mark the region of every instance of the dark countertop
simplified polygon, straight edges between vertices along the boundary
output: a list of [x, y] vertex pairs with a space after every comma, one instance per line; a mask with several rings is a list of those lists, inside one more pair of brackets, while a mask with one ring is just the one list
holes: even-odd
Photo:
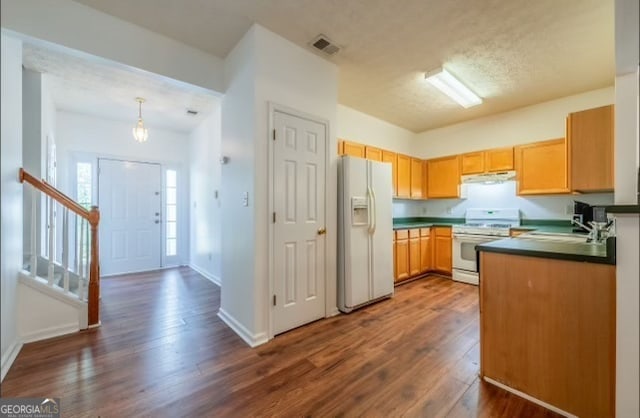
[[[434, 226], [451, 226], [457, 224], [462, 224], [465, 222], [464, 218], [423, 217], [415, 217], [411, 218], [393, 218], [393, 230], [420, 228], [426, 228]], [[535, 231], [554, 233], [572, 233], [574, 228], [568, 220], [549, 220], [523, 219], [520, 226], [511, 229], [518, 230]]]
[[438, 226], [449, 227], [455, 224], [464, 224], [464, 218], [451, 218], [429, 217], [416, 217], [412, 218], [393, 218], [393, 229], [395, 230], [419, 228], [426, 228], [434, 226]]
[[631, 204], [627, 205], [616, 205], [606, 206], [605, 209], [606, 213], [619, 214], [640, 214], [640, 204], [636, 204], [634, 205]]
[[576, 261], [615, 265], [615, 238], [609, 238], [605, 244], [576, 243], [512, 238], [503, 239], [475, 246], [477, 251], [481, 251], [535, 257]]

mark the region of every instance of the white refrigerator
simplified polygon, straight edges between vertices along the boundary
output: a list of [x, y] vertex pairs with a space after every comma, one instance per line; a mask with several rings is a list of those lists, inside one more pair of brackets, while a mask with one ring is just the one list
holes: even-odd
[[338, 250], [338, 308], [346, 313], [369, 303], [392, 296], [394, 291], [393, 260], [392, 164], [366, 160], [347, 156], [343, 156], [340, 161], [338, 181], [338, 221], [339, 227]]

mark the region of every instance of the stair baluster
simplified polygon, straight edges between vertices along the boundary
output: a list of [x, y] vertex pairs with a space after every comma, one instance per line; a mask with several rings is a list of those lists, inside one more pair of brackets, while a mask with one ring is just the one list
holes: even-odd
[[63, 207], [63, 242], [62, 247], [63, 251], [62, 256], [62, 265], [64, 270], [63, 277], [63, 288], [65, 292], [69, 292], [69, 221], [68, 223], [69, 215], [69, 210], [65, 207]]
[[37, 200], [39, 196], [38, 190], [36, 188], [32, 188], [31, 209], [31, 228], [30, 235], [31, 239], [30, 246], [30, 273], [31, 277], [35, 278], [37, 274], [37, 265], [38, 261], [37, 250], [37, 227], [36, 229], [37, 221]]

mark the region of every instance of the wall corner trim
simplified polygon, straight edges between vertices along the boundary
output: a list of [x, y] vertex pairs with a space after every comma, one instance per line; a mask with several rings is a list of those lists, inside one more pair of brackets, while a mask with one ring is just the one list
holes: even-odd
[[198, 273], [208, 280], [215, 284], [219, 287], [221, 288], [221, 280], [219, 277], [209, 273], [205, 270], [204, 269], [199, 267], [192, 263], [189, 263], [188, 266], [190, 268]]
[[2, 355], [1, 362], [0, 382], [3, 381], [6, 375], [19, 353], [23, 346], [23, 344], [20, 340], [16, 339], [9, 347], [7, 351]]
[[268, 342], [268, 338], [266, 333], [262, 332], [257, 334], [253, 334], [248, 330], [238, 321], [234, 317], [229, 314], [221, 307], [218, 312], [218, 317], [226, 324], [251, 347], [253, 348]]

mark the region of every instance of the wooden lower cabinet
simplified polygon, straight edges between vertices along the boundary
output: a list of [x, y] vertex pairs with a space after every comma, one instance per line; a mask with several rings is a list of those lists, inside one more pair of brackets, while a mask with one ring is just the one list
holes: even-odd
[[433, 250], [431, 243], [431, 228], [420, 228], [420, 273], [425, 273], [432, 270]]
[[421, 273], [421, 262], [420, 258], [421, 254], [420, 249], [420, 229], [410, 229], [409, 232], [409, 275], [413, 277]]
[[[394, 238], [394, 270], [396, 283], [408, 279], [436, 270], [441, 273], [451, 274], [451, 228], [445, 227], [438, 227], [436, 228], [418, 228], [395, 231]], [[442, 261], [438, 264], [435, 257], [437, 243], [440, 243], [440, 249], [438, 255]]]
[[451, 275], [452, 269], [452, 244], [451, 227], [434, 227], [433, 230], [434, 249], [433, 266], [434, 270], [446, 273]]
[[401, 281], [409, 278], [409, 239], [408, 230], [399, 230], [395, 231], [394, 254], [395, 255], [394, 260], [395, 282]]
[[571, 414], [584, 418], [615, 417], [616, 274], [614, 265], [485, 252], [480, 252], [480, 375], [494, 380]]

